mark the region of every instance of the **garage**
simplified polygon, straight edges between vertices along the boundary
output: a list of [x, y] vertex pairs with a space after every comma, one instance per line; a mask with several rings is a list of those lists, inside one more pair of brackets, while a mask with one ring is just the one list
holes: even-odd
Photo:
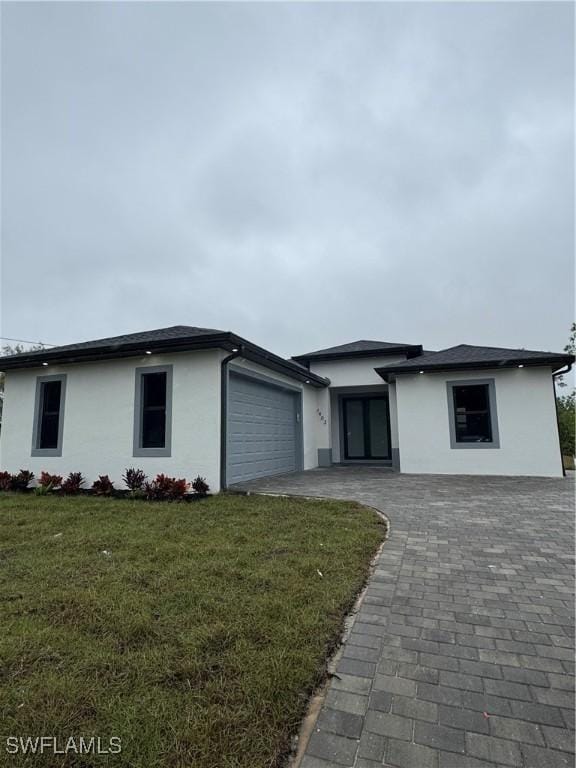
[[226, 483], [233, 484], [256, 478], [296, 471], [302, 468], [302, 444], [300, 411], [301, 395], [299, 390], [263, 377], [241, 374], [231, 370], [228, 385]]

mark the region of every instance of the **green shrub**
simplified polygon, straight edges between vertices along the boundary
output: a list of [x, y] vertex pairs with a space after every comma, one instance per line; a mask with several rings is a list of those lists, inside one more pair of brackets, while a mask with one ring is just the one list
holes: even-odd
[[558, 416], [561, 450], [563, 455], [574, 457], [576, 452], [575, 447], [575, 434], [576, 430], [575, 415], [575, 408], [576, 392], [574, 391], [570, 394], [557, 397]]

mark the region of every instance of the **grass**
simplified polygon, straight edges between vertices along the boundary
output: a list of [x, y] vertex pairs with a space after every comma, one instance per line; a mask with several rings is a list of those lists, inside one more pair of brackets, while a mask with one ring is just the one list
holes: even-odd
[[[336, 644], [342, 623], [366, 577], [369, 563], [384, 535], [383, 525], [373, 512], [354, 503], [250, 496], [220, 495], [195, 504], [163, 504], [84, 497], [63, 498], [2, 494], [0, 500], [0, 766], [128, 766], [135, 768], [265, 768], [281, 765], [306, 708], [308, 696], [324, 675], [326, 657]], [[112, 736], [122, 739], [120, 755], [9, 755], [4, 751], [7, 736], [57, 736], [61, 749], [68, 738], [100, 736], [105, 747]]]

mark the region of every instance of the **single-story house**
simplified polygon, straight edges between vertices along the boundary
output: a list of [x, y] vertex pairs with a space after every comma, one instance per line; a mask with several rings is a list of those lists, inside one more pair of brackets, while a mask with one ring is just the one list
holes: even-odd
[[120, 486], [124, 469], [135, 465], [151, 475], [161, 472], [178, 477], [204, 476], [213, 490], [258, 477], [337, 464], [371, 463], [407, 473], [561, 476], [563, 472], [555, 404], [554, 376], [570, 369], [574, 356], [547, 352], [462, 345], [434, 352], [423, 350], [421, 345], [361, 340], [284, 359], [230, 332], [186, 326], [172, 327], [75, 344], [1, 358], [0, 367], [6, 374], [0, 457], [1, 468], [13, 472], [23, 468], [63, 475], [79, 470], [89, 482], [106, 473]]

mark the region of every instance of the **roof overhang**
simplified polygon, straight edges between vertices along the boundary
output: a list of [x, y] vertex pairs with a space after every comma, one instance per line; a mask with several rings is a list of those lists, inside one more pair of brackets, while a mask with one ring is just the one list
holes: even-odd
[[111, 360], [143, 356], [147, 353], [163, 354], [214, 349], [223, 349], [229, 352], [239, 350], [241, 356], [292, 378], [319, 388], [328, 386], [330, 381], [309, 371], [296, 363], [276, 355], [232, 333], [227, 332], [218, 334], [206, 334], [174, 339], [166, 339], [118, 345], [106, 345], [75, 350], [53, 349], [19, 354], [0, 358], [0, 370], [4, 371], [37, 368], [45, 365], [64, 365]]
[[366, 350], [359, 350], [346, 352], [332, 353], [322, 353], [307, 355], [293, 356], [291, 359], [306, 366], [309, 362], [328, 361], [340, 359], [395, 356], [404, 354], [408, 358], [416, 357], [422, 353], [422, 345], [400, 345], [396, 347], [389, 347], [380, 349]]
[[575, 360], [574, 355], [553, 355], [549, 357], [535, 358], [520, 358], [501, 361], [482, 361], [474, 363], [453, 363], [435, 364], [423, 362], [417, 367], [390, 366], [375, 368], [376, 373], [387, 382], [392, 380], [399, 375], [413, 375], [423, 373], [484, 370], [489, 369], [502, 369], [524, 367], [550, 367], [554, 372], [567, 365], [573, 364]]

